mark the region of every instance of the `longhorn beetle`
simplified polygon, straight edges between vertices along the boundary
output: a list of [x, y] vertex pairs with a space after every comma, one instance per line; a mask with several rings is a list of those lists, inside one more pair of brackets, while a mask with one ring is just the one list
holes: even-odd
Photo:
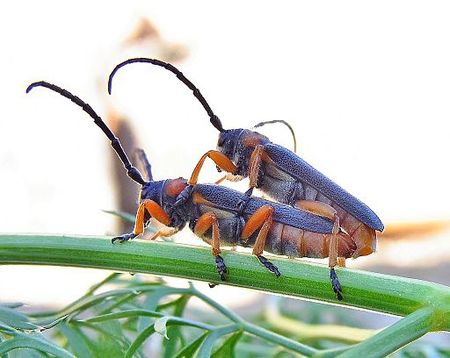
[[[358, 247], [364, 247], [364, 250], [356, 250], [352, 257], [371, 254], [376, 248], [376, 231], [383, 231], [384, 227], [380, 219], [369, 207], [328, 178], [290, 150], [273, 143], [265, 136], [257, 132], [242, 128], [225, 130], [219, 118], [213, 111], [197, 87], [180, 71], [172, 65], [156, 59], [142, 58], [132, 58], [117, 65], [110, 74], [108, 84], [108, 91], [111, 95], [112, 79], [116, 72], [122, 67], [128, 64], [143, 62], [162, 67], [176, 75], [179, 80], [192, 90], [193, 94], [205, 109], [213, 126], [220, 132], [216, 151], [210, 151], [206, 154], [216, 163], [217, 167], [230, 173], [229, 179], [238, 180], [248, 176], [250, 181], [250, 189], [258, 188], [275, 200], [286, 204], [304, 209], [320, 215], [333, 216], [336, 225], [342, 228], [356, 243]], [[232, 162], [237, 168], [231, 172], [221, 165], [226, 163], [229, 168]], [[228, 160], [216, 160], [219, 152], [225, 154]], [[345, 257], [339, 257], [338, 264], [345, 267]], [[259, 123], [262, 125], [273, 121]]]
[[[113, 148], [122, 162], [130, 178], [141, 185], [139, 204], [133, 232], [114, 237], [111, 242], [125, 242], [142, 234], [151, 217], [165, 225], [153, 235], [152, 239], [162, 236], [169, 236], [181, 230], [187, 222], [194, 233], [212, 246], [212, 253], [215, 258], [216, 268], [222, 281], [226, 278], [227, 268], [221, 255], [221, 245], [237, 245], [253, 247], [253, 253], [264, 266], [278, 277], [280, 273], [277, 267], [262, 255], [263, 250], [292, 257], [300, 257], [304, 256], [316, 258], [331, 257], [330, 264], [335, 262], [337, 257], [349, 257], [367, 249], [354, 242], [349, 235], [339, 229], [328, 214], [321, 216], [283, 204], [253, 197], [248, 193], [243, 193], [214, 184], [197, 184], [200, 169], [206, 157], [211, 157], [221, 168], [233, 173], [237, 168], [220, 152], [206, 153], [196, 166], [189, 180], [182, 178], [155, 181], [152, 176], [151, 167], [143, 151], [139, 152], [148, 180], [145, 180], [139, 170], [132, 165], [121, 145], [119, 140], [96, 113], [91, 106], [66, 90], [44, 81], [31, 83], [27, 89], [27, 93], [34, 88], [41, 86], [56, 92], [74, 102], [93, 118], [95, 123], [109, 139]], [[338, 299], [342, 301], [342, 289], [335, 271], [334, 264], [330, 266], [330, 277], [332, 288]]]

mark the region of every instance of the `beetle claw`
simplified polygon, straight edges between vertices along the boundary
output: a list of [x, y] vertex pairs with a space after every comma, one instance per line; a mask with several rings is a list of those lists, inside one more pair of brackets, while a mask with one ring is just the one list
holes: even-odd
[[215, 256], [216, 267], [222, 281], [224, 281], [226, 280], [226, 276], [225, 276], [228, 272], [228, 270], [223, 259], [220, 255], [216, 255], [218, 256]]
[[334, 268], [331, 268], [330, 271], [330, 278], [332, 286], [332, 288], [335, 293], [338, 300], [340, 301], [343, 299], [342, 292], [342, 288], [337, 276], [336, 272], [335, 272]]
[[124, 234], [120, 236], [115, 237], [111, 240], [112, 244], [115, 244], [117, 242], [122, 243], [134, 238], [138, 235], [133, 233], [127, 233], [129, 234]]
[[270, 271], [275, 274], [277, 278], [281, 276], [281, 274], [277, 267], [273, 264], [267, 259], [263, 256], [261, 255], [257, 255], [258, 260]]

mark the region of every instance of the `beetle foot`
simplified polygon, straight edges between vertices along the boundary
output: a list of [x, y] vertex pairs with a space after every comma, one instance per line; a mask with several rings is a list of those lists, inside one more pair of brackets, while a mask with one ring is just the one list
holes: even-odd
[[334, 268], [330, 268], [330, 278], [332, 286], [332, 288], [335, 293], [338, 300], [340, 301], [343, 299], [342, 292], [342, 288], [337, 276], [336, 272], [335, 272]]
[[222, 281], [224, 281], [226, 280], [226, 276], [225, 275], [227, 274], [228, 270], [223, 259], [220, 255], [216, 255], [218, 256], [215, 256], [216, 267]]
[[111, 240], [112, 244], [115, 244], [117, 242], [122, 243], [134, 238], [138, 235], [133, 233], [127, 233], [129, 234], [124, 234], [120, 236], [115, 237]]
[[218, 286], [218, 284], [212, 283], [208, 283], [208, 285], [210, 288], [214, 288], [214, 287]]
[[275, 274], [277, 278], [281, 276], [281, 274], [277, 267], [273, 264], [267, 259], [263, 256], [261, 255], [257, 255], [258, 260], [270, 271]]

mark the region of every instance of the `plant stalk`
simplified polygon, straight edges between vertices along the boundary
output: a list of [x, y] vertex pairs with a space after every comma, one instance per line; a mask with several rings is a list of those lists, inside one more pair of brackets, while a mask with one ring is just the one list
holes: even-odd
[[138, 272], [225, 284], [325, 302], [366, 309], [401, 316], [410, 314], [423, 307], [433, 307], [433, 312], [431, 330], [450, 330], [449, 314], [450, 310], [450, 288], [445, 286], [413, 279], [340, 268], [336, 270], [343, 288], [344, 301], [337, 301], [330, 285], [328, 266], [278, 257], [270, 257], [271, 262], [277, 266], [283, 275], [278, 279], [263, 267], [253, 255], [223, 251], [222, 255], [229, 270], [226, 282], [220, 281], [210, 249], [202, 247], [191, 247], [177, 244], [136, 240], [122, 244], [112, 245], [109, 238], [103, 237], [56, 235], [24, 235], [2, 234], [0, 238], [0, 263], [5, 264], [19, 264], [50, 265], [97, 268], [128, 272]]

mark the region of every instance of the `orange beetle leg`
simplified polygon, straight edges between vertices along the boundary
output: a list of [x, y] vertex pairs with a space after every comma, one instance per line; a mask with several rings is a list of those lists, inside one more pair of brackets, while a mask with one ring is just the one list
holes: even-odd
[[236, 171], [236, 167], [233, 162], [229, 159], [222, 153], [218, 151], [214, 150], [210, 150], [201, 157], [196, 166], [187, 184], [194, 185], [197, 183], [199, 174], [204, 162], [208, 157], [213, 160], [216, 165], [221, 169], [227, 172], [234, 174]]
[[273, 208], [268, 205], [264, 205], [256, 210], [248, 220], [247, 220], [241, 233], [241, 239], [246, 240], [259, 228], [268, 220], [272, 221]]
[[334, 268], [337, 265], [341, 263], [345, 264], [345, 258], [338, 258], [338, 235], [340, 231], [339, 217], [336, 210], [329, 205], [321, 202], [309, 200], [300, 200], [295, 203], [295, 206], [312, 213], [332, 220], [334, 223], [331, 236], [329, 242], [329, 256], [330, 278], [333, 290], [335, 293], [338, 300], [342, 300], [343, 299], [341, 286]]
[[211, 244], [212, 248], [212, 253], [215, 257], [216, 265], [217, 270], [220, 276], [222, 281], [225, 281], [225, 276], [228, 271], [223, 259], [220, 255], [221, 252], [220, 247], [220, 235], [218, 221], [214, 213], [208, 212], [200, 216], [194, 228], [194, 233], [198, 236], [202, 236], [206, 232], [212, 227], [212, 240]]
[[250, 187], [255, 188], [253, 187], [257, 187], [259, 173], [262, 161], [262, 157], [264, 152], [264, 146], [262, 145], [257, 145], [251, 155], [249, 163], [249, 175]]
[[144, 209], [148, 211], [151, 216], [161, 223], [167, 226], [169, 225], [171, 220], [169, 216], [159, 204], [154, 201], [149, 199], [146, 199], [141, 202], [138, 212], [139, 212], [143, 206]]
[[116, 237], [112, 239], [112, 243], [115, 243], [116, 241], [123, 242], [130, 240], [143, 233], [144, 229], [144, 225], [145, 209], [150, 213], [150, 215], [160, 222], [165, 225], [170, 225], [170, 219], [168, 215], [161, 206], [154, 201], [149, 199], [146, 199], [141, 202], [138, 208], [136, 216], [134, 229], [132, 233], [126, 234]]
[[254, 244], [252, 253], [257, 256], [258, 260], [270, 271], [272, 272], [278, 277], [281, 275], [277, 267], [274, 265], [262, 255], [264, 249], [267, 236], [272, 225], [272, 217], [274, 209], [268, 205], [264, 205], [257, 210], [248, 220], [244, 226], [241, 235], [241, 239], [246, 240], [258, 229], [260, 229], [257, 237]]
[[169, 228], [165, 227], [160, 229], [155, 233], [155, 234], [150, 237], [150, 240], [155, 240], [159, 237], [169, 237], [177, 233], [179, 229], [175, 228]]

